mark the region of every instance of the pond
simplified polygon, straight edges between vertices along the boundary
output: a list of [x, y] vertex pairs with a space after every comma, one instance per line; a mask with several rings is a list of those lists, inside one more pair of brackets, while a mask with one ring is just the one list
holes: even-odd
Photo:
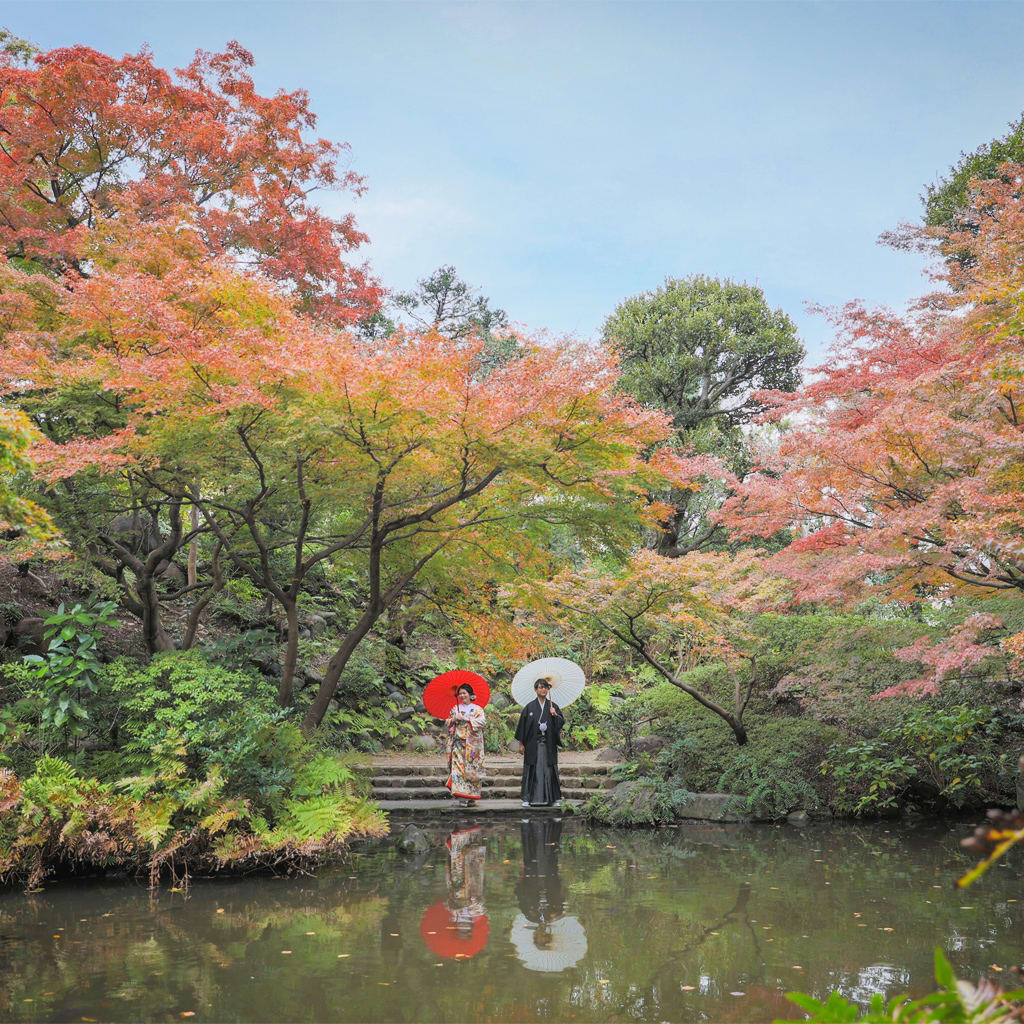
[[32, 897], [8, 891], [0, 895], [0, 1017], [10, 1020], [380, 1021], [699, 1020], [755, 1022], [802, 1015], [783, 995], [793, 989], [820, 995], [835, 987], [865, 1004], [871, 994], [931, 991], [933, 948], [942, 945], [960, 975], [972, 979], [990, 966], [1024, 962], [1024, 864], [1018, 859], [999, 866], [964, 894], [951, 883], [969, 861], [957, 848], [970, 823], [916, 825], [686, 826], [648, 831], [599, 830], [574, 819], [536, 818], [506, 822], [465, 820], [452, 827], [423, 826], [433, 844], [424, 854], [402, 855], [390, 841], [353, 852], [343, 866], [309, 877], [195, 880], [188, 891], [148, 893], [141, 884], [97, 881], [54, 884]]

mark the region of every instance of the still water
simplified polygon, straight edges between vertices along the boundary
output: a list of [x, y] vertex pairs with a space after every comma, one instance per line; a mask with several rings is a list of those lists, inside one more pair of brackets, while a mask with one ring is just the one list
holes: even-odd
[[922, 994], [932, 988], [932, 948], [943, 946], [961, 977], [1024, 960], [1024, 863], [1019, 858], [997, 868], [965, 895], [951, 885], [967, 862], [956, 843], [971, 825], [878, 826], [683, 826], [652, 831], [615, 831], [548, 817], [507, 823], [465, 821], [453, 828], [424, 827], [433, 844], [423, 855], [402, 855], [387, 842], [352, 853], [344, 865], [313, 877], [194, 881], [189, 891], [151, 894], [135, 883], [61, 882], [32, 897], [8, 891], [0, 895], [0, 1018], [9, 1020], [380, 1021], [759, 1021], [802, 1016], [783, 994], [794, 989], [820, 995], [835, 987], [865, 1003], [873, 992]]

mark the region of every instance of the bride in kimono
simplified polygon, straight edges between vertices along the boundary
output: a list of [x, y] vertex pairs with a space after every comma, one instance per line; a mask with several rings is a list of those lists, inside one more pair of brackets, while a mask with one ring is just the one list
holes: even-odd
[[483, 730], [486, 720], [483, 709], [475, 703], [475, 691], [466, 683], [460, 685], [456, 693], [458, 703], [452, 709], [446, 722], [447, 734], [446, 752], [448, 757], [449, 775], [446, 785], [454, 797], [463, 798], [466, 806], [473, 806], [473, 802], [480, 799], [484, 749]]

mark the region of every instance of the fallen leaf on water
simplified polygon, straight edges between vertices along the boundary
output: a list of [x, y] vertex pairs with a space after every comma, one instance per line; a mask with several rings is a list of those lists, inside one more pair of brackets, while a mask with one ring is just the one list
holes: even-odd
[[344, 954], [339, 954], [338, 953], [337, 958], [346, 958], [351, 956], [351, 954], [346, 953]]
[[281, 954], [284, 955], [291, 954], [293, 950], [287, 949], [283, 949], [285, 950], [281, 950]]
[[377, 982], [378, 986], [390, 986], [391, 982]]
[[773, 926], [769, 925], [765, 925], [761, 926], [763, 930], [771, 930]]
[[697, 987], [690, 985], [685, 985], [680, 987], [682, 991], [693, 991]]
[[311, 936], [316, 934], [315, 931], [308, 931], [305, 933], [307, 936]]
[[[390, 933], [388, 934], [392, 937], [398, 937], [399, 935], [399, 933]], [[313, 933], [308, 933], [311, 934]]]
[[63, 937], [59, 934], [53, 934], [53, 936], [52, 937], [56, 939]]
[[221, 914], [225, 913], [225, 909], [223, 908], [217, 908], [216, 911], [217, 914]]
[[185, 1018], [195, 1016], [195, 1011], [183, 1011], [178, 1015]]
[[800, 965], [792, 965], [793, 969], [801, 970], [805, 969]]
[[882, 930], [888, 932], [892, 932], [895, 930], [891, 927], [883, 927]]
[[746, 992], [738, 991], [732, 991], [729, 995], [736, 996], [744, 996]]
[[84, 1022], [94, 1022], [98, 1019], [85, 1016], [83, 1016], [79, 1019]]
[[1004, 969], [1003, 967], [995, 964], [989, 965], [990, 969], [1001, 973]]
[[973, 906], [961, 906], [960, 909], [963, 910], [972, 910], [976, 908]]
[[511, 862], [512, 861], [507, 859], [502, 862], [505, 864], [510, 864]]
[[717, 936], [718, 935], [720, 935], [720, 932], [716, 931], [711, 931], [709, 934]]
[[598, 984], [610, 984], [609, 979], [598, 979]]
[[225, 968], [229, 966], [229, 962], [222, 962], [218, 964], [220, 968]]

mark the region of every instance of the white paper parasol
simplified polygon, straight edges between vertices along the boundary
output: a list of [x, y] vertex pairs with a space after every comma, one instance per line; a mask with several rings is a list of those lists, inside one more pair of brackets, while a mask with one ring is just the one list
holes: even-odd
[[563, 917], [547, 924], [536, 924], [520, 913], [513, 923], [510, 937], [519, 960], [528, 969], [541, 972], [560, 972], [576, 965], [587, 952], [587, 939], [581, 922], [574, 916]]
[[565, 658], [545, 658], [527, 664], [516, 673], [511, 686], [512, 695], [519, 704], [524, 706], [536, 697], [533, 685], [538, 678], [546, 677], [551, 680], [550, 698], [560, 709], [568, 706], [582, 694], [585, 684], [585, 676], [581, 667]]

